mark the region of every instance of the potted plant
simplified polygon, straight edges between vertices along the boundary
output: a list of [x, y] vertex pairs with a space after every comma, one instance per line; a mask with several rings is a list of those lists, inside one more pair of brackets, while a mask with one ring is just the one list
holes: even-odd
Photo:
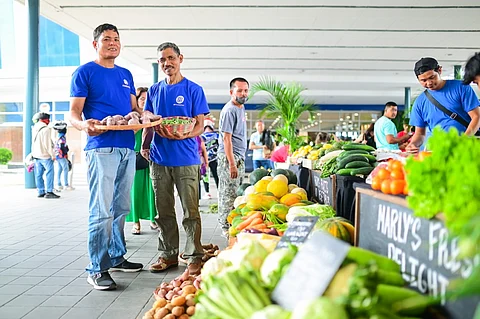
[[0, 167], [3, 168], [8, 168], [8, 162], [10, 162], [13, 156], [13, 155], [12, 151], [6, 148], [0, 148]]
[[296, 124], [303, 113], [307, 111], [311, 117], [314, 110], [314, 104], [311, 102], [306, 102], [301, 93], [306, 90], [301, 84], [294, 82], [284, 84], [270, 77], [261, 77], [259, 82], [254, 84], [251, 89], [251, 96], [262, 91], [269, 93], [269, 97], [267, 101], [264, 109], [260, 112], [260, 116], [264, 116], [271, 118], [280, 116], [282, 127], [276, 130], [278, 134], [282, 137], [284, 143], [290, 145], [290, 153], [298, 148], [303, 141], [298, 135], [296, 128]]

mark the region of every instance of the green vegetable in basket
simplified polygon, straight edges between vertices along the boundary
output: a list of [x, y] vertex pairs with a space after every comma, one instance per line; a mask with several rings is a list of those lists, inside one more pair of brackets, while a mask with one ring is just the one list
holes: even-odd
[[190, 124], [191, 122], [191, 120], [178, 118], [167, 118], [169, 119], [164, 119], [162, 122], [163, 125], [183, 125]]

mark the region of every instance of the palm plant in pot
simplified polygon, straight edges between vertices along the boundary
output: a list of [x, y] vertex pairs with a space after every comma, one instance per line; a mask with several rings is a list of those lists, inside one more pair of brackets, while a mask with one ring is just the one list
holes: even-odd
[[280, 116], [282, 127], [277, 129], [277, 133], [281, 136], [285, 144], [290, 145], [290, 153], [298, 148], [302, 142], [296, 130], [296, 125], [299, 119], [304, 112], [308, 112], [311, 117], [314, 110], [314, 104], [309, 101], [307, 102], [300, 94], [306, 90], [301, 84], [294, 82], [284, 84], [270, 77], [261, 77], [259, 82], [254, 84], [251, 89], [251, 96], [263, 91], [269, 93], [265, 108], [260, 112], [260, 116], [264, 117], [273, 118]]

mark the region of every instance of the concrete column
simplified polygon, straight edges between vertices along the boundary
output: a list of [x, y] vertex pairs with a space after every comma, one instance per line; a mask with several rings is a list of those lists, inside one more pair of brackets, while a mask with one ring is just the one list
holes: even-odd
[[153, 76], [153, 84], [158, 82], [159, 71], [159, 67], [157, 62], [153, 63], [152, 62]]
[[[35, 111], [37, 110], [39, 102], [39, 0], [26, 0], [25, 5], [27, 9], [28, 37], [27, 67], [26, 86], [26, 91], [24, 107], [23, 130], [24, 142], [23, 147], [24, 153], [24, 157], [31, 152], [32, 134], [32, 117]], [[34, 173], [28, 173], [25, 169], [25, 188], [35, 188]]]
[[404, 101], [405, 109], [405, 117], [408, 118], [410, 117], [410, 113], [411, 97], [411, 88], [409, 87], [405, 87]]

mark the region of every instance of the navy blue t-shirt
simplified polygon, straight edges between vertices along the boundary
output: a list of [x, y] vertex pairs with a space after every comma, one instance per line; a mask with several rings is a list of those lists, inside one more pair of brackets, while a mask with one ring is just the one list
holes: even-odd
[[[480, 103], [473, 89], [468, 85], [463, 85], [461, 81], [457, 80], [447, 80], [443, 88], [439, 90], [429, 90], [430, 94], [441, 104], [450, 111], [456, 113], [469, 123], [471, 120], [468, 112], [478, 107]], [[465, 132], [467, 128], [455, 120], [452, 119], [430, 102], [424, 92], [417, 97], [414, 103], [410, 116], [410, 125], [424, 128], [428, 127], [432, 131], [434, 127], [439, 126], [447, 132], [451, 127], [455, 127], [460, 132]]]
[[[162, 117], [177, 116], [195, 117], [201, 114], [208, 114], [209, 110], [203, 89], [197, 84], [185, 78], [177, 84], [168, 85], [164, 80], [151, 86], [147, 94], [147, 98], [144, 109]], [[183, 166], [197, 165], [201, 164], [198, 152], [198, 145], [195, 138], [191, 138], [180, 140], [173, 140], [164, 138], [155, 133], [152, 143], [150, 154], [151, 160], [159, 165], [172, 167]]]
[[[72, 75], [70, 97], [86, 97], [82, 116], [86, 119], [94, 119], [101, 120], [108, 116], [120, 115], [124, 116], [132, 111], [131, 98], [131, 94], [135, 95], [135, 89], [132, 75], [130, 71], [116, 65], [112, 68], [106, 68], [92, 61], [79, 67]], [[88, 136], [85, 150], [107, 147], [114, 147], [134, 149], [135, 139], [133, 130], [119, 131], [115, 131], [111, 130], [96, 136]]]

